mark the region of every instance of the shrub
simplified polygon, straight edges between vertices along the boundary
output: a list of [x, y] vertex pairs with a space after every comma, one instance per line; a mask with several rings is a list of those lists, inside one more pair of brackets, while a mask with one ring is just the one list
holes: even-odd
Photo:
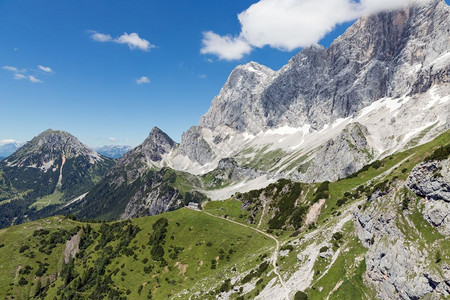
[[340, 232], [335, 232], [337, 233], [334, 233], [332, 237], [337, 241], [341, 240], [343, 236], [344, 235]]
[[23, 277], [21, 277], [18, 282], [18, 283], [20, 286], [24, 286], [24, 285], [28, 284], [28, 281]]
[[320, 248], [320, 253], [326, 252], [328, 249], [328, 247], [326, 246], [324, 246]]
[[340, 207], [341, 206], [345, 204], [348, 200], [347, 198], [344, 198], [337, 200], [336, 205]]
[[301, 291], [297, 291], [294, 297], [294, 300], [307, 300], [308, 298], [307, 294]]
[[440, 161], [446, 159], [450, 156], [450, 144], [446, 144], [448, 145], [440, 147], [434, 151], [431, 155], [425, 158], [425, 161], [429, 161], [434, 160]]
[[24, 245], [19, 249], [19, 253], [22, 253], [30, 248], [29, 247], [28, 245]]
[[289, 245], [285, 245], [280, 248], [281, 251], [286, 250], [293, 251], [294, 247], [292, 245], [288, 244]]

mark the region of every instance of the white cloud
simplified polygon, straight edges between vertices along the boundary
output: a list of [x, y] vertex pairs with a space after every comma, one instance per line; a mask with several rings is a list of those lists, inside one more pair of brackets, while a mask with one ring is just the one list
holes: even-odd
[[200, 73], [199, 78], [204, 79], [208, 76], [205, 74], [201, 74]]
[[233, 37], [229, 35], [221, 36], [211, 31], [203, 32], [203, 38], [202, 42], [203, 46], [201, 50], [201, 54], [212, 54], [216, 55], [219, 59], [224, 60], [236, 60], [240, 59], [245, 55], [251, 52], [252, 48], [245, 40], [240, 37]]
[[238, 15], [241, 26], [240, 35], [233, 37], [229, 35], [221, 36], [210, 31], [204, 34], [201, 53], [215, 55], [222, 59], [232, 60], [239, 59], [251, 52], [254, 47], [260, 47], [269, 46], [284, 51], [288, 51], [318, 43], [326, 34], [333, 30], [336, 25], [356, 19], [361, 16], [388, 10], [398, 9], [419, 2], [425, 2], [431, 0], [362, 0], [358, 2], [351, 0], [260, 0]]
[[136, 33], [130, 33], [132, 34], [124, 33], [120, 37], [116, 38], [112, 38], [112, 36], [108, 34], [99, 33], [92, 30], [91, 38], [95, 41], [100, 42], [112, 42], [120, 44], [127, 44], [131, 50], [138, 49], [144, 51], [148, 51], [156, 46], [148, 41], [142, 38]]
[[21, 142], [13, 139], [3, 139], [1, 140], [0, 141], [0, 145], [8, 144], [12, 144], [19, 145], [21, 144]]
[[140, 38], [138, 34], [136, 33], [132, 33], [128, 35], [129, 34], [125, 33], [117, 39], [116, 40], [117, 43], [126, 44], [128, 45], [131, 50], [132, 48], [132, 50], [137, 48], [144, 51], [148, 51], [150, 48], [154, 48], [155, 46], [151, 44], [147, 40]]
[[113, 40], [110, 34], [105, 34], [94, 32], [91, 36], [91, 37], [94, 41], [103, 42], [108, 42]]
[[[28, 79], [30, 82], [35, 83], [42, 83], [44, 82], [36, 77], [37, 76], [31, 75], [27, 75], [27, 73], [35, 73], [38, 71], [31, 69], [18, 69], [17, 67], [9, 66], [3, 66], [2, 69], [12, 72], [13, 72], [13, 78], [17, 80]], [[39, 64], [38, 68], [43, 71], [48, 73], [53, 72], [50, 67], [44, 67], [40, 65]]]
[[19, 80], [28, 78], [27, 77], [27, 76], [23, 74], [19, 73], [15, 73], [14, 75], [14, 79]]
[[29, 78], [30, 82], [35, 83], [44, 83], [42, 82], [44, 81], [40, 80], [34, 76], [32, 75], [31, 75], [27, 78]]
[[44, 72], [48, 73], [52, 73], [54, 71], [49, 67], [45, 67], [41, 65], [38, 65], [38, 69]]
[[148, 77], [144, 76], [140, 77], [140, 78], [136, 80], [136, 82], [138, 85], [141, 84], [146, 84], [150, 83], [150, 79]]
[[11, 66], [3, 66], [2, 69], [13, 72], [19, 72], [18, 68]]
[[107, 139], [113, 142], [118, 142], [120, 141], [116, 138], [114, 137], [110, 137]]

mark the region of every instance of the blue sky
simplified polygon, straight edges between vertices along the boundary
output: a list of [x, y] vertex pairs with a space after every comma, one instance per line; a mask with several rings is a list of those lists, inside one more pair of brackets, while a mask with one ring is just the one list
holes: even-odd
[[[218, 92], [235, 66], [253, 60], [277, 70], [301, 49], [293, 36], [294, 46], [273, 44], [270, 36], [258, 46], [259, 41], [246, 37], [249, 46], [252, 50], [238, 58], [225, 59], [205, 46], [205, 32], [213, 32], [220, 39], [229, 36], [232, 42], [241, 37], [240, 33], [244, 25], [236, 16], [258, 1], [238, 0], [118, 1], [3, 0], [0, 4], [0, 105], [1, 109], [0, 128], [0, 139], [28, 140], [47, 128], [59, 129], [68, 131], [90, 146], [109, 144], [128, 144], [134, 146], [143, 141], [153, 126], [158, 126], [176, 140], [180, 142], [182, 132], [197, 124], [201, 115], [207, 111], [212, 99]], [[321, 44], [327, 46], [351, 24], [352, 15], [345, 15], [344, 24], [336, 26], [332, 32], [319, 39]], [[140, 41], [147, 41], [149, 46], [147, 50], [139, 48], [132, 49], [134, 43], [126, 42], [132, 33], [136, 33]], [[104, 34], [109, 41], [100, 42], [93, 39], [94, 32]], [[151, 82], [136, 83], [143, 76]]]

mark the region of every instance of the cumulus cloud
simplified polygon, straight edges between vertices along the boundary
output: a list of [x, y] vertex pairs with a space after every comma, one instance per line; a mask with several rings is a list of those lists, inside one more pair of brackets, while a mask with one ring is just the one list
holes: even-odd
[[146, 84], [150, 83], [150, 79], [148, 77], [144, 76], [140, 77], [140, 78], [136, 80], [136, 82], [138, 85], [142, 84]]
[[130, 33], [132, 34], [125, 33], [118, 37], [114, 38], [110, 35], [96, 32], [92, 30], [91, 39], [98, 42], [112, 42], [120, 44], [124, 44], [128, 45], [131, 50], [138, 49], [144, 51], [148, 51], [156, 46], [148, 41], [142, 38], [136, 33]]
[[41, 65], [38, 65], [38, 69], [44, 72], [48, 73], [52, 73], [54, 71], [49, 67], [45, 67]]
[[203, 46], [201, 50], [201, 54], [212, 54], [216, 55], [219, 59], [224, 60], [234, 60], [241, 59], [245, 55], [251, 52], [252, 48], [247, 41], [245, 41], [241, 36], [236, 37], [230, 36], [232, 35], [221, 36], [211, 31], [203, 32], [203, 38], [202, 42]]
[[222, 36], [210, 31], [206, 32], [203, 37], [201, 54], [214, 54], [220, 59], [232, 60], [239, 59], [252, 51], [255, 47], [259, 48], [267, 46], [284, 51], [288, 51], [318, 43], [325, 35], [334, 29], [336, 25], [357, 19], [358, 17], [383, 11], [398, 9], [419, 2], [426, 2], [431, 0], [362, 0], [358, 2], [351, 0], [260, 0], [238, 15], [238, 19], [241, 25], [241, 32], [236, 36], [226, 35]]

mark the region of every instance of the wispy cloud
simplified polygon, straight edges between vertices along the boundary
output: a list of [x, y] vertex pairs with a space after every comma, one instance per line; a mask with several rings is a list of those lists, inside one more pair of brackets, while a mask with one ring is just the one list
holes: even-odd
[[210, 31], [203, 33], [201, 53], [216, 55], [219, 59], [236, 60], [251, 52], [255, 48], [260, 48], [267, 46], [283, 51], [288, 51], [318, 43], [326, 34], [330, 32], [339, 24], [357, 19], [358, 17], [384, 11], [397, 9], [420, 2], [426, 2], [431, 0], [363, 0], [359, 1], [349, 0], [260, 0], [238, 15], [238, 19], [241, 25], [241, 32], [237, 35], [226, 35], [222, 36]]
[[17, 72], [15, 73], [19, 72], [18, 68], [11, 66], [3, 66], [2, 69], [13, 72]]
[[49, 73], [53, 73], [53, 71], [50, 67], [46, 67], [41, 65], [38, 65], [38, 69], [44, 72]]
[[28, 78], [27, 77], [27, 76], [23, 74], [19, 73], [16, 73], [12, 76], [14, 76], [14, 79], [19, 80]]
[[20, 141], [12, 139], [1, 139], [0, 141], [0, 145], [11, 144], [20, 145], [21, 143]]
[[119, 140], [117, 138], [113, 137], [109, 137], [108, 140], [112, 142], [119, 142]]
[[[35, 76], [37, 75], [31, 75], [36, 72], [36, 70], [30, 69], [20, 69], [16, 67], [12, 66], [3, 66], [2, 69], [13, 73], [13, 77], [15, 80], [19, 80], [28, 79], [30, 82], [35, 83], [42, 83], [45, 81], [43, 81]], [[53, 71], [48, 67], [44, 67], [40, 65], [38, 66], [39, 70], [43, 71], [47, 73], [52, 73]], [[28, 74], [31, 72], [32, 74]]]
[[30, 81], [30, 82], [35, 83], [43, 83], [43, 81], [39, 79], [32, 75], [29, 75], [28, 77]]
[[95, 31], [91, 31], [91, 39], [97, 42], [111, 42], [120, 44], [124, 44], [128, 45], [131, 50], [138, 49], [144, 51], [148, 51], [152, 48], [155, 48], [156, 46], [152, 44], [147, 40], [142, 38], [136, 33], [130, 33], [132, 34], [125, 33], [118, 37], [114, 38], [109, 34], [100, 33]]
[[110, 34], [105, 34], [94, 32], [91, 36], [91, 37], [94, 41], [101, 42], [108, 42], [113, 40]]
[[148, 77], [144, 76], [140, 77], [140, 78], [136, 80], [136, 82], [138, 85], [142, 84], [146, 84], [150, 83], [150, 79]]
[[201, 74], [200, 73], [199, 78], [204, 79], [208, 76], [205, 74]]

